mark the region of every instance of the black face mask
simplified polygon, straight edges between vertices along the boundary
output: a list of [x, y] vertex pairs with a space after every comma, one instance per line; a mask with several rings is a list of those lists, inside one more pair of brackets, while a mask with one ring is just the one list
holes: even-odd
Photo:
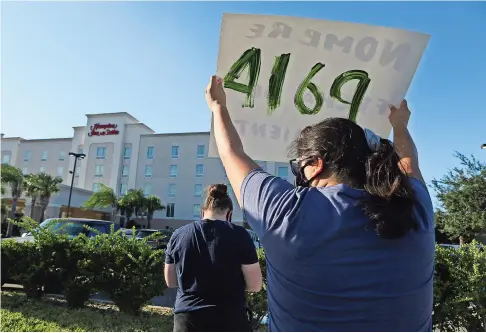
[[[300, 159], [294, 159], [290, 161], [290, 164], [291, 170], [295, 177], [295, 185], [298, 186], [305, 187], [309, 187], [311, 181], [316, 178], [318, 174], [311, 178], [312, 179], [307, 180], [305, 176], [304, 170], [312, 161], [312, 157], [308, 158], [299, 160]], [[305, 160], [305, 163], [301, 166], [299, 165], [300, 161], [304, 161]]]

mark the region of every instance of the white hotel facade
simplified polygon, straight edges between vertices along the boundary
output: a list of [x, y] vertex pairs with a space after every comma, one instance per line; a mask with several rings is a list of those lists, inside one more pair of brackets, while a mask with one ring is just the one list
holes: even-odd
[[[155, 213], [152, 228], [176, 227], [199, 218], [205, 187], [215, 183], [229, 183], [220, 159], [207, 157], [209, 142], [209, 132], [171, 133], [157, 134], [148, 126], [140, 122], [128, 113], [87, 114], [87, 125], [73, 127], [73, 137], [61, 138], [27, 140], [19, 137], [9, 137], [2, 135], [1, 157], [3, 162], [19, 167], [24, 174], [42, 172], [63, 177], [63, 193], [70, 188], [74, 159], [68, 152], [81, 152], [87, 155], [83, 160], [78, 160], [74, 177], [74, 191], [81, 194], [71, 205], [78, 208], [91, 193], [99, 188], [99, 184], [104, 184], [114, 189], [117, 195], [122, 195], [129, 189], [143, 189], [146, 195], [152, 194], [158, 196], [166, 206], [166, 210]], [[279, 163], [262, 161], [258, 162], [264, 170], [293, 182], [293, 177], [287, 163]], [[51, 200], [48, 217], [58, 217], [61, 206], [67, 206], [67, 195]], [[235, 206], [233, 218], [234, 222], [242, 222], [242, 214], [230, 187]]]

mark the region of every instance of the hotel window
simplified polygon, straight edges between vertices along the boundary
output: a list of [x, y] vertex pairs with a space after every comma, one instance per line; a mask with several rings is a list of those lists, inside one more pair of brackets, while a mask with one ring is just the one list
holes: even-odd
[[174, 217], [175, 213], [175, 204], [173, 203], [168, 203], [166, 209], [166, 217]]
[[168, 197], [175, 197], [176, 195], [176, 184], [169, 184], [168, 191]]
[[230, 184], [226, 184], [227, 186], [228, 191], [228, 195], [231, 197], [232, 196], [234, 196], [234, 192], [231, 185]]
[[129, 173], [129, 166], [125, 165], [123, 165], [122, 168], [122, 177], [128, 177]]
[[41, 161], [47, 161], [48, 153], [47, 151], [42, 151], [41, 157]]
[[281, 179], [287, 180], [288, 174], [288, 167], [278, 167], [277, 173], [278, 177], [283, 178]]
[[23, 175], [27, 175], [28, 174], [28, 170], [25, 166], [22, 170]]
[[84, 153], [83, 147], [78, 147], [78, 153], [80, 154]]
[[202, 177], [204, 173], [204, 165], [202, 164], [197, 164], [196, 167], [196, 177]]
[[146, 158], [149, 159], [153, 159], [154, 157], [154, 147], [152, 146], [150, 147], [148, 147], [147, 150]]
[[194, 195], [197, 197], [201, 197], [202, 195], [202, 184], [195, 184]]
[[62, 177], [63, 175], [63, 167], [61, 166], [60, 165], [57, 169], [57, 176]]
[[98, 192], [100, 188], [100, 183], [93, 183], [92, 186], [92, 191], [94, 192]]
[[179, 156], [179, 146], [174, 146], [176, 145], [172, 146], [171, 155], [172, 158], [178, 158]]
[[105, 159], [106, 157], [106, 147], [98, 147], [97, 149], [96, 158], [99, 159]]
[[96, 165], [95, 167], [95, 171], [94, 176], [97, 177], [103, 177], [104, 175], [104, 165]]
[[77, 166], [76, 170], [75, 171], [75, 177], [79, 177], [80, 171], [80, 166]]
[[2, 159], [2, 163], [5, 164], [9, 164], [10, 160], [10, 155], [6, 154], [8, 155], [3, 155]]
[[30, 159], [31, 154], [30, 151], [26, 151], [24, 152], [24, 156], [23, 160], [25, 161], [29, 161]]
[[171, 178], [177, 177], [178, 171], [178, 166], [176, 165], [170, 165], [170, 168], [169, 177], [173, 177]]
[[205, 146], [203, 145], [198, 145], [197, 148], [197, 158], [203, 158], [205, 155]]
[[194, 204], [193, 209], [193, 217], [197, 217], [200, 218], [201, 216], [201, 205], [199, 204]]
[[64, 161], [65, 159], [65, 153], [64, 151], [60, 151], [59, 154], [59, 161]]
[[145, 177], [152, 177], [152, 165], [146, 165], [145, 170]]
[[39, 170], [39, 172], [44, 173], [45, 171], [45, 167], [43, 166], [41, 166]]
[[152, 184], [145, 184], [144, 187], [144, 195], [146, 196], [151, 195], [152, 191]]
[[124, 159], [130, 159], [132, 148], [133, 147], [125, 147], [124, 150]]
[[128, 189], [128, 188], [127, 184], [121, 184], [120, 191], [120, 195], [122, 195], [126, 194], [126, 193]]

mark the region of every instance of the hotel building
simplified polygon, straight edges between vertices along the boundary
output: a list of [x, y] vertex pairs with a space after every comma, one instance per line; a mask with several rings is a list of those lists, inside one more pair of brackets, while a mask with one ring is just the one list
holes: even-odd
[[[45, 217], [60, 217], [66, 204], [74, 166], [74, 159], [68, 152], [81, 152], [87, 155], [82, 161], [78, 159], [73, 181], [74, 185], [72, 207], [80, 207], [93, 191], [97, 191], [101, 183], [113, 188], [117, 195], [122, 195], [129, 189], [143, 189], [146, 195], [157, 195], [167, 207], [164, 211], [155, 212], [152, 228], [177, 227], [199, 218], [205, 188], [214, 183], [227, 183], [236, 207], [232, 218], [236, 222], [242, 222], [242, 215], [230, 186], [220, 159], [207, 157], [209, 142], [209, 132], [175, 133], [157, 134], [148, 126], [140, 122], [128, 113], [87, 114], [87, 125], [73, 127], [73, 136], [69, 138], [60, 138], [29, 140], [18, 137], [2, 137], [1, 157], [3, 162], [16, 166], [22, 170], [24, 174], [42, 172], [63, 178], [61, 193], [52, 199]], [[260, 165], [264, 170], [293, 182], [294, 180], [287, 163], [281, 163], [261, 161]], [[26, 198], [24, 214], [29, 215], [29, 202]]]

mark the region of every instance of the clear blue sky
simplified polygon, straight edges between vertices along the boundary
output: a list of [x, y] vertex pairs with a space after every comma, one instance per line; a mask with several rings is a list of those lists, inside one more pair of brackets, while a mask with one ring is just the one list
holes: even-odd
[[28, 138], [68, 137], [72, 135], [72, 126], [85, 125], [85, 114], [126, 111], [159, 132], [208, 131], [210, 124], [210, 115], [205, 104], [203, 92], [209, 77], [215, 71], [222, 12], [240, 13], [290, 15], [395, 27], [427, 33], [432, 36], [407, 97], [413, 108], [411, 130], [419, 149], [423, 173], [427, 181], [440, 176], [457, 163], [452, 156], [454, 149], [486, 160], [486, 151], [478, 149], [486, 140], [486, 3], [408, 2], [201, 2], [185, 3], [151, 2], [76, 3], [64, 2], [26, 3], [2, 2], [1, 57], [2, 72], [1, 129], [7, 135]]

